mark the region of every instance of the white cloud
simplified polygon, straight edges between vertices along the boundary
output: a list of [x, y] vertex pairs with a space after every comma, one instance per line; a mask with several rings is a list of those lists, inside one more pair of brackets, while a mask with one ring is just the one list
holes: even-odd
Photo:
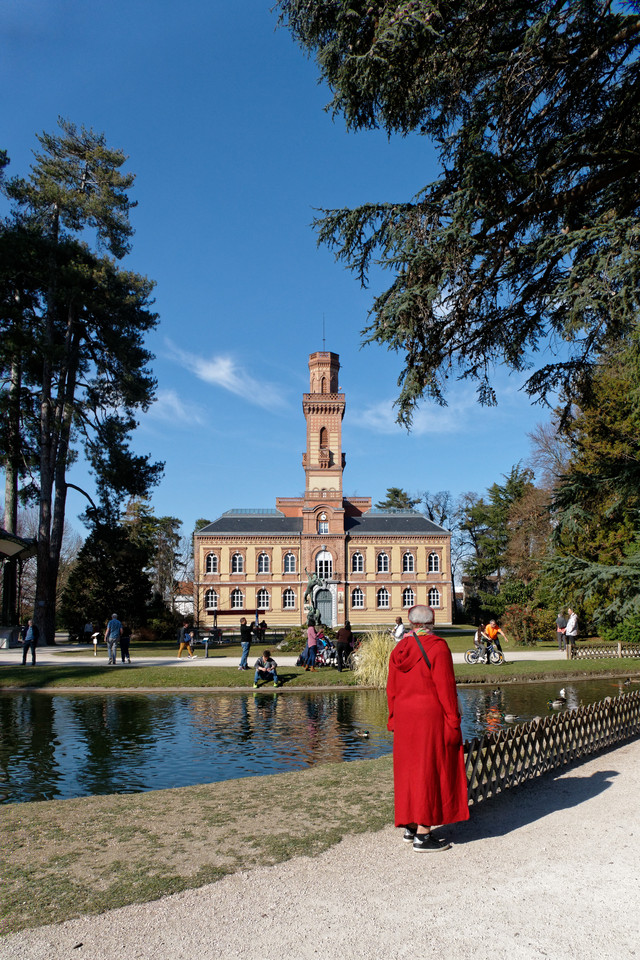
[[[442, 407], [435, 404], [420, 408], [414, 412], [411, 430], [413, 436], [460, 432], [468, 425], [469, 414], [478, 406], [474, 395], [451, 401], [448, 406]], [[405, 428], [396, 422], [398, 410], [393, 401], [389, 399], [367, 407], [355, 417], [355, 424], [378, 434], [394, 434], [405, 432]]]
[[254, 379], [243, 369], [231, 355], [219, 355], [208, 358], [184, 351], [173, 344], [170, 340], [166, 340], [170, 357], [174, 359], [183, 367], [192, 373], [201, 381], [219, 387], [245, 399], [249, 403], [271, 410], [286, 407], [286, 401], [278, 386]]
[[156, 400], [149, 410], [147, 415], [154, 419], [180, 424], [203, 425], [205, 421], [202, 409], [196, 405], [183, 402], [176, 392], [170, 388], [165, 390], [158, 390]]

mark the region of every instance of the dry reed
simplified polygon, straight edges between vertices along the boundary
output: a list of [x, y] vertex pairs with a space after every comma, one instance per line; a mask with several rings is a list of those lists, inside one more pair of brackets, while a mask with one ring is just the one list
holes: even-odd
[[354, 672], [357, 683], [382, 689], [386, 687], [388, 675], [389, 659], [396, 642], [393, 637], [385, 628], [378, 628], [367, 632], [364, 637], [354, 656], [355, 663]]

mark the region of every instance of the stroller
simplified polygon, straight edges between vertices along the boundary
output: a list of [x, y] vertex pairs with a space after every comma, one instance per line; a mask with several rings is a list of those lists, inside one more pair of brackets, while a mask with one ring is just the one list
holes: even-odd
[[316, 658], [316, 666], [322, 666], [337, 667], [337, 651], [335, 645], [327, 637], [319, 637], [318, 642]]

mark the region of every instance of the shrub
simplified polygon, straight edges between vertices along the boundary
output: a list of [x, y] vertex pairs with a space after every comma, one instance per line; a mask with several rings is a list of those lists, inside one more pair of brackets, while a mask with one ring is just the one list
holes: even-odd
[[[289, 630], [284, 638], [278, 645], [278, 650], [292, 655], [301, 653], [305, 646], [307, 641], [307, 626], [295, 627]], [[323, 630], [325, 637], [335, 643], [336, 639], [336, 631], [323, 625]]]
[[295, 627], [287, 632], [286, 636], [278, 645], [278, 649], [289, 654], [300, 654], [304, 648], [307, 640], [307, 627]]
[[556, 639], [555, 615], [550, 611], [539, 608], [534, 608], [528, 604], [511, 604], [505, 611], [503, 619], [503, 627], [508, 637], [520, 645], [533, 645], [539, 641]]
[[610, 627], [602, 628], [600, 632], [603, 639], [608, 641], [619, 642], [624, 644], [640, 642], [640, 615], [635, 614], [630, 616], [614, 626]]
[[354, 674], [357, 683], [384, 689], [387, 683], [390, 656], [395, 646], [395, 641], [392, 635], [386, 630], [374, 629], [365, 634], [354, 656], [355, 662]]

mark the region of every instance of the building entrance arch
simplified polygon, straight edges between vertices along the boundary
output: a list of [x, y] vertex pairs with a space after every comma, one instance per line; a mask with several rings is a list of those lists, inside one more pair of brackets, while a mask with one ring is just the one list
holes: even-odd
[[320, 619], [323, 624], [327, 626], [333, 626], [332, 619], [332, 614], [333, 606], [331, 592], [326, 589], [322, 589], [317, 592], [315, 599], [316, 608], [320, 615]]

